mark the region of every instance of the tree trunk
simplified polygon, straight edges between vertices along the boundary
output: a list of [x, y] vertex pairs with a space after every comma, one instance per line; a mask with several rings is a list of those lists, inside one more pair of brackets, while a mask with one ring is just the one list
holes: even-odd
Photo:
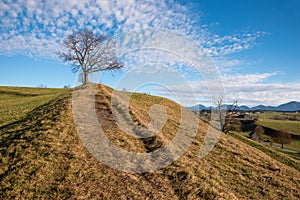
[[83, 75], [82, 79], [83, 83], [83, 85], [86, 85], [88, 82], [88, 72], [86, 71], [84, 71], [82, 75]]
[[283, 142], [282, 144], [282, 150], [283, 148]]
[[220, 121], [221, 131], [226, 132], [224, 131], [225, 129], [225, 128], [221, 114], [221, 111], [219, 114], [219, 119]]
[[223, 110], [219, 109], [219, 118], [220, 124], [221, 128], [220, 126], [222, 133], [223, 131], [226, 135], [227, 134], [225, 130], [225, 123], [224, 125], [222, 115], [222, 111]]

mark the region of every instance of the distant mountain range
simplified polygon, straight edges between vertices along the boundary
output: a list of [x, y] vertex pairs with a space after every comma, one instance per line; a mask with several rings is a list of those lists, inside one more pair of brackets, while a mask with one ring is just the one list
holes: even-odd
[[[237, 110], [246, 111], [253, 111], [257, 110], [266, 111], [282, 111], [289, 112], [300, 111], [300, 102], [293, 101], [288, 103], [287, 103], [277, 106], [278, 107], [272, 106], [268, 106], [260, 105], [253, 107], [244, 106], [239, 106], [235, 109]], [[191, 107], [185, 107], [189, 110], [210, 110], [216, 108], [211, 106], [209, 107], [204, 106], [204, 105], [199, 104]], [[223, 109], [225, 109], [227, 110], [231, 108], [231, 105], [223, 105]]]

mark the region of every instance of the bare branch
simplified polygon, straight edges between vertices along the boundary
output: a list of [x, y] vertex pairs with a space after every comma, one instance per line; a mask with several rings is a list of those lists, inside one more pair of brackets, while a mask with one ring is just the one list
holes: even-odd
[[59, 57], [65, 62], [70, 62], [73, 66], [72, 71], [77, 72], [80, 68], [83, 73], [83, 84], [86, 84], [88, 80], [88, 74], [99, 71], [108, 70], [115, 70], [123, 68], [124, 64], [118, 61], [116, 57], [114, 41], [110, 38], [111, 39], [106, 39], [106, 37], [102, 35], [96, 35], [90, 30], [87, 29], [82, 32], [78, 32], [70, 35], [66, 37], [63, 44], [66, 49], [66, 52], [58, 53]]

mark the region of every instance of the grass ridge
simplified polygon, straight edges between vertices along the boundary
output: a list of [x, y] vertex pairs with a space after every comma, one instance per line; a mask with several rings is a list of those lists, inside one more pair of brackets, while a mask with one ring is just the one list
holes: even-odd
[[245, 143], [246, 144], [256, 148], [270, 156], [272, 158], [282, 163], [299, 171], [300, 171], [300, 166], [298, 162], [292, 159], [285, 155], [278, 152], [256, 142], [251, 140], [232, 132], [229, 132], [228, 134], [233, 137]]

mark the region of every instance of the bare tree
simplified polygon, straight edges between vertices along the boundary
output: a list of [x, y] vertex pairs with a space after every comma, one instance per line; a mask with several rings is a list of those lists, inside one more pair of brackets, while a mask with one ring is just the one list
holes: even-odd
[[115, 49], [114, 42], [111, 38], [107, 38], [103, 35], [97, 35], [87, 29], [86, 30], [69, 35], [64, 40], [63, 44], [67, 51], [58, 53], [59, 57], [66, 62], [71, 62], [73, 66], [72, 71], [77, 72], [80, 68], [82, 72], [82, 80], [84, 86], [88, 83], [88, 74], [99, 71], [120, 69], [124, 65], [116, 59]]
[[41, 84], [40, 84], [36, 87], [41, 88], [47, 88], [47, 85]]
[[220, 123], [221, 129], [224, 133], [227, 133], [228, 129], [226, 128], [227, 126], [228, 125], [232, 123], [232, 112], [233, 114], [236, 110], [238, 106], [238, 100], [236, 99], [234, 100], [232, 105], [230, 106], [228, 110], [227, 111], [224, 102], [224, 95], [222, 94], [220, 94], [215, 102], [215, 103], [217, 106], [218, 115]]
[[218, 117], [220, 122], [220, 127], [223, 132], [225, 132], [225, 120], [226, 114], [224, 114], [224, 108], [223, 110], [224, 106], [223, 103], [224, 99], [224, 95], [222, 94], [220, 94], [217, 98], [215, 102], [215, 103], [217, 106]]
[[63, 88], [68, 89], [66, 88], [71, 88], [71, 85], [69, 84], [66, 85], [65, 84]]
[[292, 139], [291, 135], [284, 129], [280, 129], [280, 131], [279, 129], [273, 137], [275, 139], [273, 140], [281, 144], [282, 145], [282, 149], [283, 149], [283, 145], [286, 144], [287, 144], [291, 143]]
[[[235, 113], [238, 106], [238, 99], [234, 99], [233, 103], [232, 104], [228, 110], [226, 114], [225, 124], [224, 126], [224, 130], [223, 130], [225, 133], [233, 127], [234, 127], [233, 123], [233, 119], [232, 115]], [[235, 128], [236, 130], [236, 127]]]
[[258, 136], [260, 141], [260, 139], [261, 139], [263, 134], [264, 134], [265, 131], [263, 127], [261, 126], [256, 126], [255, 131], [255, 132]]
[[236, 112], [236, 110], [239, 104], [238, 101], [238, 99], [234, 99], [233, 102], [233, 103], [230, 107], [228, 111], [228, 112], [232, 112], [232, 113]]

